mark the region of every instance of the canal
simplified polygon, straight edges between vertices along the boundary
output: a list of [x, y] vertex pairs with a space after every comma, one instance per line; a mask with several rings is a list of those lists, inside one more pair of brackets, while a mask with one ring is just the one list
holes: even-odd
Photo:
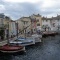
[[34, 45], [30, 46], [26, 46], [26, 53], [19, 53], [21, 52], [13, 54], [8, 54], [0, 53], [0, 60], [60, 60], [60, 36], [58, 35], [52, 37], [50, 36], [42, 39], [42, 43], [38, 43]]

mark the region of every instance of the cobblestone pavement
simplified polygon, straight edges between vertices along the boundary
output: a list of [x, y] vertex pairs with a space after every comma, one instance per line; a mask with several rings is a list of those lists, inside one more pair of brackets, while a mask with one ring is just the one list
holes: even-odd
[[26, 46], [26, 53], [24, 54], [19, 53], [21, 52], [14, 54], [8, 54], [0, 53], [0, 60], [60, 60], [60, 36], [55, 35], [57, 36], [53, 37], [49, 37], [45, 38], [44, 37], [42, 43], [38, 43], [34, 45], [30, 46]]

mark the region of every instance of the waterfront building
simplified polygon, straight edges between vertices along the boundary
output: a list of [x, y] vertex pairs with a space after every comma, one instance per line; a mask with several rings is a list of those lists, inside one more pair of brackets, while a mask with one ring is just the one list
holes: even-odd
[[[36, 20], [35, 24], [36, 28], [36, 30], [41, 30], [42, 24], [42, 18], [40, 14], [34, 14], [29, 17], [33, 20]], [[35, 29], [34, 30], [35, 32]]]
[[16, 26], [14, 25], [16, 25], [15, 22], [16, 21], [13, 21], [10, 17], [6, 16], [2, 13], [0, 15], [0, 34], [1, 40], [5, 40], [11, 37], [11, 35], [16, 35]]
[[[57, 15], [56, 17], [51, 17], [52, 18], [42, 17], [42, 27], [44, 26], [44, 27], [46, 27], [45, 29], [48, 28], [49, 30], [51, 30], [51, 31], [57, 31], [57, 30], [60, 30], [60, 15]], [[48, 26], [48, 27], [47, 27]], [[48, 28], [49, 27], [49, 28]]]
[[17, 29], [16, 22], [12, 20], [10, 20], [9, 23], [9, 37], [12, 37], [17, 35]]
[[51, 29], [51, 24], [50, 21], [51, 23], [51, 18], [43, 17], [42, 18], [42, 30], [45, 31], [50, 31]]
[[0, 13], [0, 40], [4, 40], [4, 38], [5, 32], [4, 34], [5, 30], [4, 32], [5, 28], [4, 25], [4, 21], [5, 15], [2, 13]]
[[19, 32], [23, 33], [27, 33], [31, 31], [31, 21], [30, 17], [22, 17], [19, 19], [15, 21], [18, 23], [18, 28]]

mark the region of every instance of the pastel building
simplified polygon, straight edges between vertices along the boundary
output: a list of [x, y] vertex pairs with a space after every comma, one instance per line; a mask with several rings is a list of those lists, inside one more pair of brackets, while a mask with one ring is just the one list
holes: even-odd
[[36, 31], [37, 30], [41, 30], [42, 24], [42, 18], [40, 14], [34, 14], [29, 17], [33, 20], [35, 20]]
[[22, 17], [19, 19], [15, 21], [18, 23], [18, 28], [21, 33], [29, 33], [27, 32], [31, 31], [31, 21], [30, 17]]

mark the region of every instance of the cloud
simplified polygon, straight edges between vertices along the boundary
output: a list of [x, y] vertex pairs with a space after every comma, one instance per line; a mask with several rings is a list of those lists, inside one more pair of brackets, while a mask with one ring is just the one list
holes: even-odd
[[16, 3], [25, 3], [23, 2], [35, 3], [39, 2], [41, 0], [4, 0], [5, 2]]
[[2, 11], [3, 12], [7, 15], [11, 17], [13, 19], [17, 19], [23, 16], [28, 16], [34, 14], [38, 14], [39, 13], [43, 16], [54, 16], [52, 15], [57, 16], [55, 15], [60, 14], [60, 0], [0, 0], [0, 13]]
[[[12, 18], [16, 17], [14, 18], [18, 18], [22, 16], [28, 16], [32, 14], [40, 12], [39, 11], [37, 7], [35, 7], [37, 6], [31, 3], [21, 3], [17, 4], [13, 3], [15, 4], [8, 4], [10, 5], [6, 4], [5, 3], [5, 8], [6, 10], [5, 12], [8, 16], [9, 14]], [[14, 6], [15, 6], [15, 7], [14, 8]]]
[[55, 1], [53, 0], [43, 0], [42, 8], [46, 8], [53, 7], [55, 5]]
[[4, 5], [1, 5], [0, 3], [0, 13], [5, 11], [5, 9]]

